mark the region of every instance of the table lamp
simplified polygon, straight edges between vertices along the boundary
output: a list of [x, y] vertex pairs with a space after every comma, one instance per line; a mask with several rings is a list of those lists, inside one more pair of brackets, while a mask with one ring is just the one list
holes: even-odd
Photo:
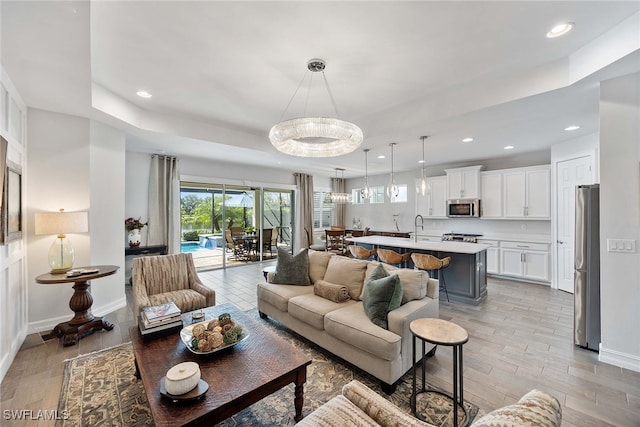
[[57, 234], [57, 237], [52, 244], [48, 254], [48, 258], [51, 269], [51, 274], [61, 274], [67, 272], [72, 268], [74, 260], [74, 250], [69, 241], [66, 237], [64, 233], [81, 233], [88, 232], [88, 216], [87, 212], [65, 212], [61, 208], [59, 212], [43, 213], [35, 213], [35, 235]]

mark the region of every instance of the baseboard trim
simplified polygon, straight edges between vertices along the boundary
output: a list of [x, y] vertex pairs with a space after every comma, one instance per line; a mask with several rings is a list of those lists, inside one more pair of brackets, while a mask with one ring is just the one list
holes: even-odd
[[[73, 312], [70, 311], [69, 314], [53, 318], [45, 319], [30, 323], [29, 327], [34, 329], [37, 332], [43, 332], [52, 330], [57, 324], [68, 321], [73, 317]], [[116, 300], [102, 306], [93, 306], [91, 311], [96, 316], [104, 316], [121, 308], [126, 306], [126, 297]]]
[[600, 344], [599, 355], [598, 361], [638, 372], [640, 372], [640, 357], [638, 356], [620, 352], [615, 350], [607, 349]]

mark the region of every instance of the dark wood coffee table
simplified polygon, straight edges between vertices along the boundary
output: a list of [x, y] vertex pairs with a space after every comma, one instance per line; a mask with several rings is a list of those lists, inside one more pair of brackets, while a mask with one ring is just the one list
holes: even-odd
[[[196, 355], [186, 348], [177, 334], [143, 342], [138, 327], [134, 326], [129, 329], [134, 351], [137, 371], [142, 379], [154, 422], [156, 426], [209, 426], [225, 419], [291, 383], [295, 384], [294, 402], [296, 422], [302, 419], [303, 395], [303, 386], [306, 381], [306, 368], [313, 360], [229, 303], [204, 309], [206, 320], [211, 320], [226, 311], [249, 331], [250, 336], [233, 347], [211, 355]], [[175, 403], [160, 394], [160, 379], [165, 376], [169, 368], [184, 361], [196, 361], [200, 366], [201, 378], [208, 383], [209, 389], [201, 399], [196, 401]], [[191, 323], [191, 315], [187, 313], [182, 315], [185, 326]]]

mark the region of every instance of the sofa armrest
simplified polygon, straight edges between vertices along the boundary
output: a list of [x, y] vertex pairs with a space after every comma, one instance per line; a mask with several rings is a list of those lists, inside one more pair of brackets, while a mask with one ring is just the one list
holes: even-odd
[[534, 389], [523, 396], [517, 403], [497, 409], [491, 412], [472, 424], [472, 427], [490, 427], [508, 425], [534, 425], [540, 427], [558, 427], [561, 425], [562, 415], [561, 405], [557, 399], [545, 392]]
[[343, 395], [375, 421], [382, 427], [403, 427], [410, 426], [421, 427], [434, 427], [433, 425], [422, 421], [404, 412], [388, 400], [379, 395], [369, 388], [356, 380], [354, 380], [344, 386], [342, 390]]
[[196, 282], [190, 283], [190, 288], [201, 294], [205, 296], [206, 300], [207, 307], [215, 306], [215, 291], [212, 289], [207, 287], [197, 280]]
[[396, 309], [388, 313], [388, 330], [399, 335], [404, 339], [412, 337], [409, 328], [409, 324], [414, 320], [421, 318], [439, 318], [439, 300], [427, 297], [422, 299], [410, 301]]

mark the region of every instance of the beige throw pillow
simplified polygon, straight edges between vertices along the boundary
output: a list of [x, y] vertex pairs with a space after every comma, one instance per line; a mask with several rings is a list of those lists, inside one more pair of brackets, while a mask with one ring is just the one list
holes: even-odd
[[347, 287], [350, 297], [355, 300], [360, 300], [360, 296], [364, 282], [365, 274], [368, 262], [366, 261], [353, 259], [341, 256], [334, 256], [330, 258], [324, 277], [324, 280], [331, 283], [342, 285]]
[[335, 254], [331, 252], [308, 250], [309, 266], [309, 275], [311, 283], [313, 284], [320, 280], [324, 278], [328, 263], [330, 258]]

